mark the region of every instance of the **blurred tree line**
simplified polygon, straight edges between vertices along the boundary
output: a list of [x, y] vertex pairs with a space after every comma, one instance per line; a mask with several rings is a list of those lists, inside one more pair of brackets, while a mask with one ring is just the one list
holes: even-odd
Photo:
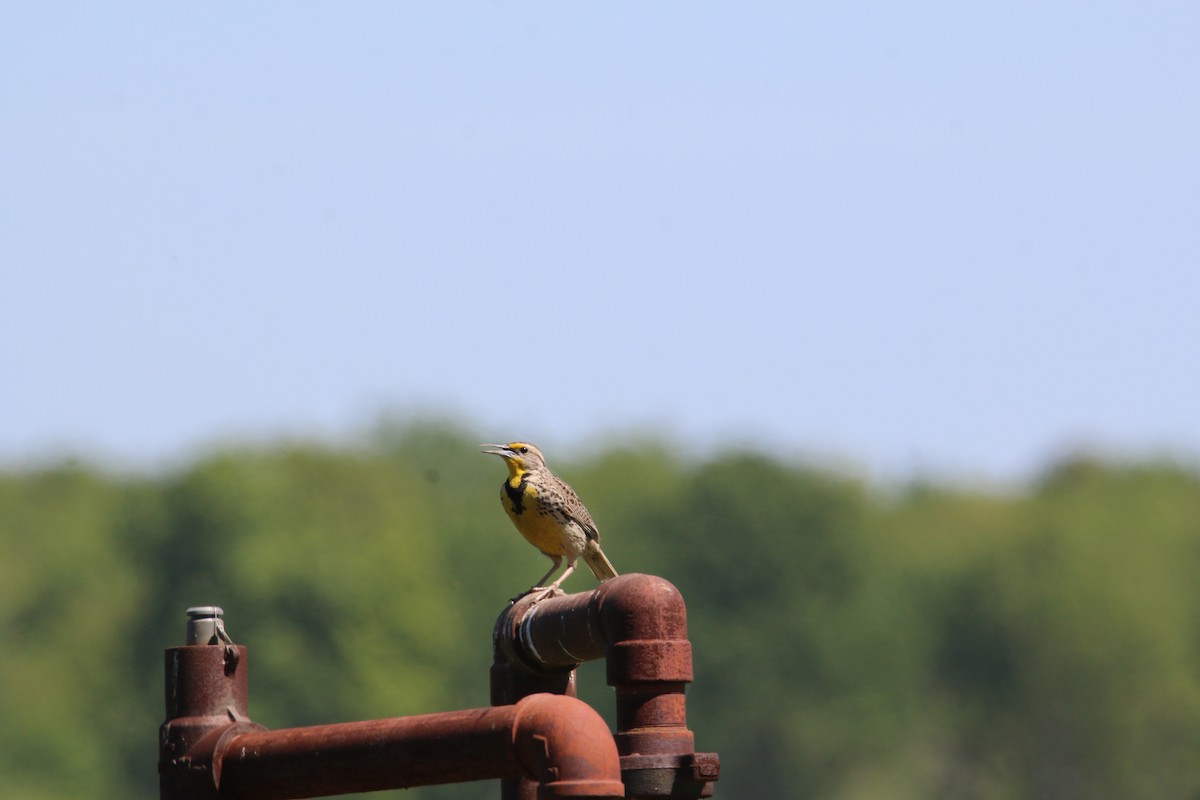
[[[700, 750], [720, 753], [723, 769], [717, 798], [1006, 800], [1010, 798], [1197, 800], [1200, 782], [1200, 474], [1172, 463], [1108, 464], [1079, 459], [1058, 465], [1025, 490], [1005, 494], [926, 484], [882, 489], [844, 475], [733, 450], [697, 464], [656, 443], [617, 443], [585, 462], [550, 461], [581, 493], [604, 533], [605, 549], [620, 571], [660, 574], [680, 587], [687, 601], [697, 677], [689, 692], [689, 722]], [[362, 447], [281, 444], [216, 452], [164, 477], [128, 476], [72, 464], [0, 473], [0, 777], [6, 796], [34, 799], [157, 797], [156, 736], [163, 717], [163, 648], [182, 644], [187, 606], [219, 603], [234, 639], [250, 647], [251, 717], [272, 728], [487, 706], [491, 625], [507, 601], [544, 571], [545, 560], [518, 537], [498, 505], [502, 466], [453, 425], [385, 425]], [[581, 695], [611, 720], [611, 698], [600, 664], [581, 669]], [[498, 791], [489, 783], [396, 792], [407, 798], [493, 798]], [[572, 592], [593, 588], [586, 570], [566, 584]]]

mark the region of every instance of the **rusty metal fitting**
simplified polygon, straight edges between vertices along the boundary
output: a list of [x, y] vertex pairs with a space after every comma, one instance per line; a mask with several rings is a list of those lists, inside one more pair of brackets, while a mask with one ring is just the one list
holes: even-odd
[[663, 641], [619, 641], [610, 646], [606, 668], [609, 685], [670, 682], [687, 683], [693, 680], [691, 643], [686, 640], [667, 640]]
[[671, 755], [625, 755], [621, 757], [622, 776], [626, 786], [627, 796], [631, 798], [702, 798], [711, 797], [713, 793], [713, 783], [719, 778], [720, 770], [719, 757], [714, 753], [688, 753]]
[[601, 798], [606, 797], [623, 798], [627, 795], [620, 779], [620, 763], [616, 748], [605, 722], [594, 709], [578, 699], [543, 693], [528, 696], [515, 705], [516, 713], [513, 725], [513, 739], [526, 776], [540, 779], [537, 797], [541, 800], [581, 797]]
[[248, 718], [247, 649], [231, 643], [223, 628], [222, 609], [216, 606], [189, 607], [186, 637], [189, 645], [166, 649], [164, 657], [166, 719], [160, 729], [159, 752], [160, 798], [176, 800], [199, 800], [220, 797], [212, 758], [220, 743], [237, 733], [262, 730]]
[[680, 592], [666, 580], [650, 575], [630, 574], [607, 580], [594, 591], [542, 599], [528, 596], [509, 606], [499, 617], [494, 631], [493, 702], [513, 702], [530, 686], [546, 687], [556, 676], [572, 670], [581, 662], [605, 656], [607, 680], [615, 688], [617, 707], [615, 740], [629, 797], [709, 797], [720, 768], [717, 754], [694, 752], [694, 735], [686, 726], [685, 686], [693, 679], [691, 644], [687, 638], [686, 609]]
[[218, 787], [219, 764], [214, 768], [214, 752], [234, 734], [263, 729], [248, 718], [247, 649], [239, 646], [212, 646], [203, 644], [171, 648], [165, 652], [166, 720], [160, 728], [159, 752], [160, 796], [164, 800], [214, 800], [221, 797]]
[[611, 640], [687, 640], [686, 608], [682, 595], [673, 584], [661, 577], [642, 574], [629, 574], [602, 583], [596, 591], [602, 610], [602, 619]]

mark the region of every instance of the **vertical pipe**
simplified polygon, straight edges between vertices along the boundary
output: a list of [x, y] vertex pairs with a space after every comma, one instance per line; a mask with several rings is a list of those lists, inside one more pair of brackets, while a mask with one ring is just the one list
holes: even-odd
[[[570, 665], [557, 669], [541, 671], [530, 671], [501, 657], [495, 657], [490, 672], [490, 700], [493, 706], [515, 704], [523, 698], [541, 692], [571, 696], [576, 697], [576, 670]], [[538, 784], [523, 775], [501, 778], [501, 800], [537, 800]], [[502, 614], [497, 621], [493, 634], [494, 654], [500, 645], [516, 635], [515, 631], [502, 629], [507, 624], [511, 624], [517, 617]]]
[[219, 798], [215, 777], [208, 769], [209, 759], [196, 756], [209, 751], [221, 734], [234, 728], [249, 730], [259, 728], [248, 719], [248, 691], [247, 648], [219, 642], [217, 634], [221, 610], [215, 606], [189, 610], [188, 642], [201, 642], [167, 649], [164, 654], [166, 720], [160, 728], [159, 749], [160, 800], [206, 800]]

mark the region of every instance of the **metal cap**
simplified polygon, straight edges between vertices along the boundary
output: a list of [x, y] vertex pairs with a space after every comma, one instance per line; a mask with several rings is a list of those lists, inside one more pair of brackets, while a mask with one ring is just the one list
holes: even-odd
[[213, 645], [228, 641], [228, 636], [225, 632], [222, 616], [224, 612], [220, 606], [195, 606], [187, 609], [188, 620], [187, 629], [187, 645]]

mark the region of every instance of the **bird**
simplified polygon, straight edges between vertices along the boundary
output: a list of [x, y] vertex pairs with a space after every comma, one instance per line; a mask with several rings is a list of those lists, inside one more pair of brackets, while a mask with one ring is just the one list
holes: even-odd
[[[525, 593], [541, 591], [543, 598], [549, 596], [575, 571], [578, 559], [582, 558], [599, 581], [617, 577], [617, 572], [600, 547], [600, 534], [590, 514], [574, 490], [550, 471], [541, 452], [535, 445], [525, 442], [511, 442], [507, 444], [483, 444], [483, 453], [500, 456], [505, 462], [509, 473], [501, 488], [501, 502], [511, 521], [524, 538], [552, 561], [552, 568]], [[565, 557], [567, 567], [564, 572], [547, 587], [543, 584], [559, 570]]]

